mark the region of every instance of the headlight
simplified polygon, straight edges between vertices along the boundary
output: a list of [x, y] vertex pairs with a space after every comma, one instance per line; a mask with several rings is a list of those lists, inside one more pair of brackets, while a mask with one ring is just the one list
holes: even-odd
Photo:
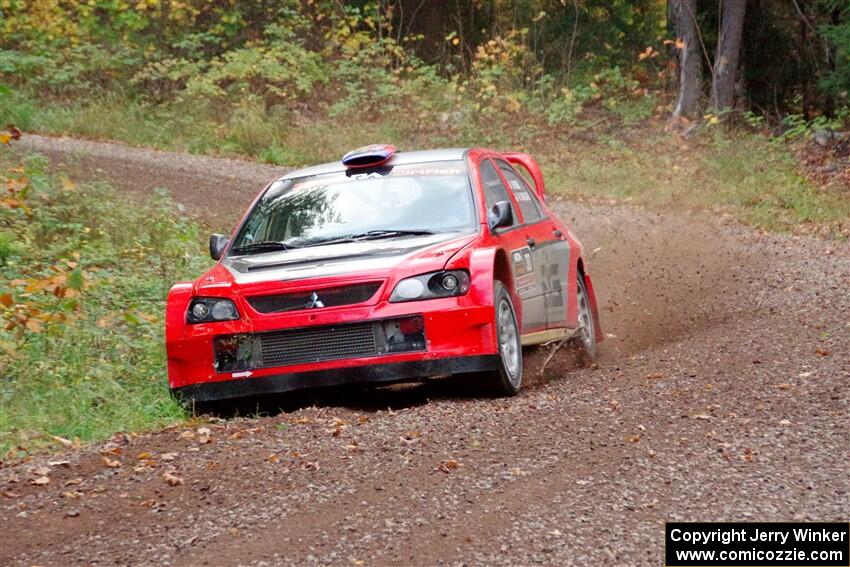
[[402, 280], [397, 283], [390, 297], [390, 302], [400, 302], [458, 296], [468, 293], [470, 282], [470, 277], [468, 272], [464, 270], [453, 270], [427, 273]]
[[187, 318], [187, 322], [191, 324], [195, 323], [199, 323], [234, 320], [239, 319], [239, 314], [234, 303], [230, 299], [214, 298], [196, 298], [191, 303], [188, 310]]

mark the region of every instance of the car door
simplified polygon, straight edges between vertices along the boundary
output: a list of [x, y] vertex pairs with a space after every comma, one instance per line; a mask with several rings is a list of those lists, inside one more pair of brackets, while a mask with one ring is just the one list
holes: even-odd
[[537, 280], [541, 289], [544, 310], [546, 314], [546, 328], [565, 327], [567, 320], [567, 284], [570, 250], [566, 238], [549, 217], [537, 196], [523, 176], [518, 173], [510, 164], [498, 158], [496, 162], [522, 213], [527, 238], [533, 250], [536, 263]]
[[496, 229], [494, 235], [510, 253], [516, 289], [522, 303], [522, 312], [521, 333], [525, 334], [545, 329], [547, 324], [547, 316], [543, 288], [538, 278], [537, 268], [541, 260], [535, 241], [524, 221], [517, 203], [498, 167], [491, 159], [485, 158], [478, 164], [486, 205], [489, 211], [496, 202], [507, 201], [511, 204], [514, 221], [513, 226]]

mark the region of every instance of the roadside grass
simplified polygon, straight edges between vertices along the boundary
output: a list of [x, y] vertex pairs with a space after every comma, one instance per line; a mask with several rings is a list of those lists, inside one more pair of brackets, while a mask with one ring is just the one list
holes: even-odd
[[0, 181], [4, 188], [0, 216], [0, 454], [13, 458], [54, 445], [51, 435], [82, 442], [103, 439], [117, 431], [138, 431], [155, 428], [185, 417], [185, 411], [168, 395], [165, 371], [164, 334], [164, 306], [167, 290], [176, 279], [200, 273], [209, 262], [202, 256], [198, 226], [175, 214], [168, 196], [159, 193], [148, 205], [130, 205], [105, 184], [78, 185], [63, 175], [47, 175], [45, 159], [0, 149]]
[[656, 209], [685, 208], [730, 215], [740, 222], [766, 231], [816, 233], [824, 237], [845, 240], [850, 236], [850, 200], [847, 193], [819, 189], [799, 174], [793, 155], [784, 144], [769, 141], [756, 134], [715, 131], [706, 133], [699, 140], [686, 142], [660, 132], [627, 144], [617, 139], [608, 139], [599, 144], [575, 147], [544, 166], [548, 187], [554, 193], [592, 201], [603, 198], [649, 206]]
[[801, 176], [789, 145], [758, 134], [706, 126], [688, 141], [664, 132], [662, 122], [648, 118], [654, 98], [593, 109], [569, 126], [550, 127], [538, 116], [501, 113], [478, 114], [467, 108], [448, 113], [411, 110], [367, 117], [355, 114], [330, 117], [322, 112], [294, 112], [243, 101], [226, 108], [179, 103], [157, 106], [116, 95], [49, 105], [18, 90], [0, 99], [0, 123], [13, 123], [26, 131], [109, 139], [174, 151], [247, 157], [270, 163], [294, 167], [335, 160], [351, 148], [382, 141], [392, 142], [402, 148], [480, 145], [531, 151], [542, 165], [551, 191], [572, 198], [618, 200], [658, 208], [685, 208], [727, 214], [748, 225], [770, 231], [815, 233], [825, 237], [846, 240], [850, 234], [850, 200], [847, 192], [823, 189]]

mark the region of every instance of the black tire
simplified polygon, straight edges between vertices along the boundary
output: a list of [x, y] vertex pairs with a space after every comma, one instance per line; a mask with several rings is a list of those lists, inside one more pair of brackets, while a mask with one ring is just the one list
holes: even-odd
[[494, 282], [494, 302], [496, 337], [499, 354], [499, 369], [487, 375], [488, 387], [490, 393], [497, 396], [512, 396], [518, 393], [522, 384], [522, 351], [519, 327], [510, 293], [505, 285], [498, 280]]
[[596, 326], [585, 281], [584, 275], [579, 271], [577, 281], [577, 295], [579, 323], [579, 327], [577, 333], [573, 342], [583, 358], [589, 363], [595, 359], [597, 352]]

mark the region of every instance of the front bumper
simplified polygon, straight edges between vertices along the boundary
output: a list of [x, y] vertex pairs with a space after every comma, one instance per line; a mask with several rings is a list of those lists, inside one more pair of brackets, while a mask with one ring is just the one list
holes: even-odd
[[[383, 302], [373, 305], [324, 309], [270, 316], [252, 314], [237, 321], [188, 325], [176, 317], [184, 317], [185, 307], [177, 303], [168, 305], [175, 315], [166, 333], [169, 385], [174, 393], [187, 392], [199, 400], [209, 400], [299, 389], [333, 384], [394, 381], [436, 375], [478, 371], [478, 367], [489, 369], [490, 365], [480, 362], [468, 370], [468, 360], [497, 354], [492, 305], [481, 305], [466, 296], [394, 304]], [[243, 333], [254, 334], [370, 322], [417, 315], [423, 319], [426, 343], [424, 349], [408, 352], [383, 352], [379, 355], [318, 361], [234, 371], [217, 371], [213, 344], [217, 337]]]
[[435, 376], [483, 372], [497, 370], [500, 358], [496, 355], [477, 355], [411, 361], [321, 370], [274, 374], [255, 378], [237, 379], [214, 382], [203, 382], [171, 389], [173, 395], [185, 403], [196, 402], [206, 402], [283, 393], [303, 389], [351, 384], [374, 384], [400, 382]]

